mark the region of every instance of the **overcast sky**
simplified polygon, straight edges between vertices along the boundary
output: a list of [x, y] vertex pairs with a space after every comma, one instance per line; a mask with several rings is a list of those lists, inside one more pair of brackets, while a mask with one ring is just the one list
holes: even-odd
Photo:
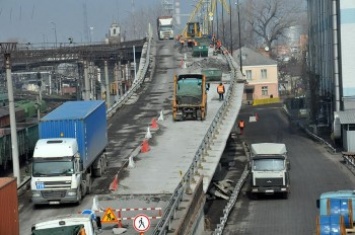
[[[55, 31], [57, 34], [57, 42], [68, 42], [68, 37], [73, 37], [75, 42], [86, 42], [91, 38], [93, 42], [102, 41], [107, 33], [111, 23], [115, 21], [119, 23], [127, 19], [132, 11], [132, 2], [134, 2], [136, 12], [149, 7], [160, 4], [162, 0], [0, 0], [0, 42], [15, 40], [20, 42], [43, 43], [55, 43]], [[192, 0], [181, 0], [181, 13], [191, 13], [191, 6]], [[84, 22], [85, 8], [88, 28], [89, 28], [85, 34]]]

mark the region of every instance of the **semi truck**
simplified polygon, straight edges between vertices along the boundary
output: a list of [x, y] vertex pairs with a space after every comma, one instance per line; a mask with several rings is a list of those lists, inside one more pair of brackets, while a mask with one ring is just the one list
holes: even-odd
[[251, 144], [250, 153], [250, 171], [251, 175], [250, 186], [250, 192], [253, 196], [257, 196], [259, 194], [281, 194], [287, 200], [290, 190], [290, 175], [289, 177], [290, 163], [287, 154], [286, 144], [281, 143], [255, 143]]
[[[355, 207], [355, 190], [348, 189], [346, 190], [341, 190], [325, 192], [321, 194], [319, 199], [316, 200], [316, 205], [319, 210], [319, 214], [316, 219], [316, 235], [335, 234], [343, 235], [348, 234], [355, 234], [355, 219], [354, 215]], [[334, 233], [329, 233], [330, 230]]]
[[40, 119], [39, 126], [39, 139], [36, 143], [33, 155], [32, 172], [31, 183], [32, 201], [34, 205], [45, 204], [80, 203], [83, 197], [87, 194], [91, 192], [93, 176], [100, 177], [104, 172], [107, 165], [107, 158], [105, 152], [106, 147], [108, 143], [107, 130], [106, 110], [105, 101], [67, 101]]
[[202, 74], [182, 74], [174, 76], [174, 89], [172, 106], [173, 110], [173, 121], [179, 121], [188, 119], [203, 120], [206, 118], [207, 112], [207, 96], [208, 84], [206, 84], [206, 76]]
[[167, 40], [165, 39], [173, 40], [174, 38], [174, 33], [173, 20], [173, 16], [159, 16], [157, 19], [157, 31], [159, 40]]

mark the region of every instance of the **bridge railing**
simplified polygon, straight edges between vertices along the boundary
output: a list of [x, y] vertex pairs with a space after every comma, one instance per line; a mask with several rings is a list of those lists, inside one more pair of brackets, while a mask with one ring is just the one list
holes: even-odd
[[144, 66], [139, 66], [139, 70], [137, 71], [136, 80], [134, 80], [132, 87], [122, 96], [120, 98], [116, 103], [107, 110], [107, 115], [108, 119], [110, 117], [120, 109], [126, 102], [137, 90], [141, 88], [142, 83], [143, 83], [149, 67], [150, 65], [150, 54], [152, 37], [148, 37], [148, 41], [143, 47], [143, 51], [146, 50], [146, 54], [145, 58], [141, 58], [140, 63], [144, 64], [142, 65]]
[[212, 141], [217, 133], [218, 128], [227, 111], [230, 104], [232, 102], [231, 95], [234, 89], [236, 89], [237, 79], [236, 73], [237, 69], [237, 65], [233, 61], [232, 57], [226, 52], [225, 56], [229, 65], [231, 74], [231, 82], [229, 88], [226, 93], [225, 100], [219, 109], [196, 152], [192, 162], [189, 168], [185, 174], [180, 184], [178, 185], [170, 199], [168, 206], [165, 208], [165, 212], [152, 233], [158, 235], [163, 235], [167, 234], [175, 217], [176, 212], [179, 207], [180, 202], [182, 202], [184, 194], [190, 190], [191, 190], [191, 186], [194, 181], [194, 177], [199, 176], [198, 170], [204, 160], [205, 162], [204, 155], [208, 150]]

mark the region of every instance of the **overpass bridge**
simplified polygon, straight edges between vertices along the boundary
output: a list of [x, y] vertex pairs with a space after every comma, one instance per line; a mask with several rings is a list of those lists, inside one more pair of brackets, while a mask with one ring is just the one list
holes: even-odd
[[[108, 109], [107, 116], [111, 123], [109, 128], [111, 129], [118, 124], [115, 118], [126, 110], [130, 106], [140, 109], [139, 114], [125, 113], [130, 116], [130, 120], [140, 122], [142, 126], [135, 135], [135, 141], [121, 147], [120, 139], [124, 132], [133, 129], [137, 130], [137, 123], [128, 126], [123, 123], [123, 128], [111, 135], [108, 153], [111, 167], [106, 178], [97, 180], [93, 187], [97, 187], [97, 194], [87, 198], [75, 211], [78, 211], [93, 207], [92, 202], [97, 200], [97, 210], [107, 207], [116, 208], [161, 208], [161, 213], [156, 218], [151, 229], [147, 234], [166, 234], [174, 231], [183, 234], [201, 227], [204, 222], [203, 215], [203, 207], [205, 199], [205, 195], [226, 144], [229, 134], [235, 123], [241, 104], [244, 82], [239, 79], [237, 66], [229, 54], [214, 56], [213, 59], [219, 63], [229, 65], [231, 69], [223, 74], [223, 80], [226, 85], [227, 91], [224, 102], [218, 101], [216, 90], [217, 84], [212, 83], [208, 96], [208, 110], [207, 119], [202, 122], [195, 121], [173, 122], [171, 116], [171, 111], [172, 78], [175, 73], [188, 73], [202, 70], [198, 66], [185, 69], [180, 67], [181, 60], [188, 64], [196, 64], [203, 63], [204, 58], [193, 58], [189, 55], [180, 54], [171, 41], [167, 43], [163, 42], [156, 44], [149, 40], [143, 47], [144, 54], [138, 70], [137, 77], [130, 90], [116, 103]], [[151, 151], [147, 153], [140, 153], [140, 143], [150, 123], [149, 117], [157, 117], [159, 109], [164, 116], [164, 121], [158, 121], [159, 129], [152, 130]], [[101, 193], [109, 191], [108, 182], [113, 181], [117, 175], [119, 181], [118, 190], [110, 193]], [[28, 209], [33, 213], [38, 213], [38, 219], [50, 216], [52, 212], [47, 210], [41, 211]], [[155, 87], [145, 97], [139, 97], [143, 94], [145, 83]], [[20, 230], [26, 232], [35, 221], [25, 221]], [[57, 214], [64, 211], [68, 211], [68, 208], [58, 208]], [[148, 70], [156, 71], [147, 79]], [[20, 221], [25, 218], [26, 212], [20, 214]], [[133, 232], [132, 227], [128, 225], [129, 232]], [[179, 66], [172, 66], [172, 61]], [[119, 148], [120, 155], [115, 154]], [[131, 223], [131, 219], [125, 222]]]
[[[93, 62], [98, 66], [103, 66], [104, 61], [109, 61], [113, 62], [122, 61], [122, 63], [126, 63], [128, 61], [133, 61], [134, 57], [141, 58], [142, 48], [146, 40], [147, 39], [139, 39], [141, 40], [123, 41], [125, 42], [106, 44], [91, 44], [87, 45], [65, 44], [58, 47], [48, 48], [44, 48], [39, 46], [35, 47], [30, 44], [20, 44], [14, 43], [14, 46], [10, 49], [12, 61], [12, 71], [16, 72], [21, 71], [27, 71], [34, 68], [57, 65], [61, 63], [73, 63], [84, 60], [88, 60]], [[4, 64], [4, 58], [0, 56], [0, 63]], [[135, 47], [135, 55], [133, 52], [133, 47]]]
[[[219, 101], [216, 91], [218, 83], [212, 83], [208, 96], [208, 112], [206, 120], [202, 122], [191, 121], [173, 122], [172, 120], [170, 103], [168, 104], [169, 110], [163, 110], [159, 113], [165, 118], [158, 121], [159, 129], [152, 130], [151, 150], [143, 154], [139, 145], [131, 150], [125, 168], [121, 168], [116, 175], [111, 177], [112, 183], [117, 179], [117, 191], [95, 197], [97, 204], [94, 209], [99, 211], [103, 208], [151, 208], [146, 212], [152, 219], [152, 229], [145, 234], [189, 234], [197, 230], [203, 233], [204, 222], [203, 207], [205, 203], [205, 196], [226, 145], [227, 140], [235, 124], [241, 105], [244, 83], [239, 77], [237, 66], [228, 53], [213, 57], [218, 63], [230, 66], [230, 71], [223, 74], [223, 82], [226, 83], [227, 92], [224, 103]], [[158, 104], [160, 100], [170, 99], [172, 93], [171, 82], [173, 74], [200, 72], [202, 67], [189, 67], [177, 69], [167, 69], [164, 76], [154, 75], [156, 80], [161, 80], [151, 85], [156, 86], [149, 94], [153, 97], [145, 98], [144, 109], [152, 108], [152, 104]], [[175, 57], [178, 62], [183, 55], [160, 43], [156, 58], [156, 74], [164, 68], [164, 64], [157, 64], [160, 59], [169, 56]], [[134, 233], [130, 220], [138, 212], [134, 211], [121, 213], [123, 226], [128, 228], [128, 233]], [[202, 64], [204, 59], [188, 56], [183, 63], [192, 64]], [[133, 120], [138, 120], [142, 113], [132, 116]], [[163, 213], [157, 214], [158, 212], [152, 208], [160, 208]], [[209, 54], [212, 58], [212, 50]]]

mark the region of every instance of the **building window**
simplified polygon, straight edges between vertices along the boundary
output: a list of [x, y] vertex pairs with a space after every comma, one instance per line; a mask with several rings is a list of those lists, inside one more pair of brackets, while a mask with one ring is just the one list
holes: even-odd
[[261, 88], [262, 96], [268, 96], [268, 87], [266, 86], [262, 86]]
[[265, 69], [261, 69], [261, 79], [267, 79], [267, 70]]
[[247, 80], [252, 80], [252, 71], [250, 70], [246, 70], [246, 76]]

